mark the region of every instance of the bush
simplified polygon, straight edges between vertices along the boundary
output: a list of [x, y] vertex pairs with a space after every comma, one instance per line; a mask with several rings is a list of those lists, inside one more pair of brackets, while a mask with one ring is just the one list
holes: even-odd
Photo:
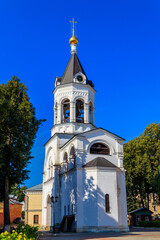
[[20, 223], [17, 228], [17, 229], [12, 231], [12, 234], [11, 234], [7, 232], [1, 233], [0, 236], [0, 240], [2, 239], [3, 240], [9, 240], [7, 239], [12, 240], [35, 240], [37, 238], [38, 234], [37, 235], [38, 227], [32, 227], [28, 225], [23, 225], [25, 224]]
[[140, 221], [139, 224], [140, 227], [158, 227], [159, 229], [160, 225], [160, 221]]
[[28, 238], [25, 234], [21, 233], [18, 234], [14, 229], [12, 233], [13, 234], [11, 234], [7, 232], [1, 233], [0, 235], [0, 239], [5, 240], [32, 240], [30, 239], [35, 240], [35, 238]]
[[18, 233], [23, 233], [24, 234], [29, 238], [37, 238], [37, 237], [38, 233], [37, 235], [38, 227], [32, 227], [26, 224], [25, 226], [23, 223], [20, 223], [16, 229], [15, 231]]

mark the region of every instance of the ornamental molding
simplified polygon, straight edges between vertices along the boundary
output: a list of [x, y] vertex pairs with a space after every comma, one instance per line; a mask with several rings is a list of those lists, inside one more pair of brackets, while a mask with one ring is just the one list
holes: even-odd
[[26, 195], [38, 194], [42, 194], [42, 190], [38, 191], [28, 191], [30, 190], [26, 191]]
[[90, 95], [86, 92], [76, 91], [71, 91], [67, 92], [59, 93], [55, 96], [58, 97], [68, 96], [72, 95], [85, 96]]
[[33, 209], [31, 210], [25, 210], [25, 212], [42, 212], [42, 209]]

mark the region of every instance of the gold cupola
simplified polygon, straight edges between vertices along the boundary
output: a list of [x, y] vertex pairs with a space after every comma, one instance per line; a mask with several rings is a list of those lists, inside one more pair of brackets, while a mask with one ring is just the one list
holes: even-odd
[[69, 41], [70, 44], [78, 44], [78, 40], [75, 36], [73, 31], [73, 34]]

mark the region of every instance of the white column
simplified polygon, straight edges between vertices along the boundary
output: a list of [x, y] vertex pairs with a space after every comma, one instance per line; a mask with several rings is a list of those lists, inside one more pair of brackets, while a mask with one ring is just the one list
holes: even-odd
[[70, 122], [75, 122], [76, 120], [76, 103], [74, 102], [70, 102]]
[[58, 111], [57, 107], [58, 109], [58, 105], [59, 104], [55, 103], [54, 108], [54, 125], [57, 124], [57, 118], [58, 116], [57, 115]]
[[57, 124], [60, 124], [62, 119], [62, 106], [60, 102], [57, 106]]
[[85, 103], [84, 106], [84, 123], [89, 123], [89, 103]]

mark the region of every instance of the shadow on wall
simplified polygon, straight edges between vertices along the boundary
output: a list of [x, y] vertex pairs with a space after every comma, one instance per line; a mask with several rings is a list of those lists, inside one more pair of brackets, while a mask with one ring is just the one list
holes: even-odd
[[[82, 198], [83, 204], [83, 213], [84, 211], [83, 218], [83, 224], [84, 226], [93, 227], [107, 227], [105, 226], [112, 227], [118, 227], [118, 222], [114, 219], [111, 216], [111, 214], [106, 212], [105, 209], [105, 195], [97, 185], [96, 178], [97, 180], [96, 172], [95, 172], [90, 169], [89, 171], [85, 171], [85, 167], [82, 171], [83, 171], [83, 194]], [[80, 197], [80, 192], [79, 195]]]
[[[58, 203], [60, 200], [60, 196], [64, 196], [61, 199], [61, 217], [63, 218], [64, 215], [72, 215], [78, 212], [77, 218], [78, 222], [77, 228], [80, 221], [81, 223], [80, 225], [88, 228], [107, 227], [118, 227], [118, 222], [110, 215], [112, 214], [105, 211], [105, 193], [97, 185], [97, 173], [90, 168], [87, 172], [85, 168], [76, 170], [75, 168], [65, 174], [61, 175], [61, 182], [60, 186], [61, 190], [57, 192], [54, 183], [53, 188], [55, 193], [58, 197]], [[60, 223], [63, 219], [57, 219], [58, 213], [57, 209], [55, 209], [55, 218], [56, 224]], [[76, 223], [74, 222], [73, 228], [76, 228]], [[77, 181], [77, 174], [81, 173], [78, 177], [78, 184]], [[57, 202], [54, 208], [58, 208]], [[78, 209], [76, 204], [78, 198], [78, 205]], [[81, 208], [79, 207], [81, 204]]]

